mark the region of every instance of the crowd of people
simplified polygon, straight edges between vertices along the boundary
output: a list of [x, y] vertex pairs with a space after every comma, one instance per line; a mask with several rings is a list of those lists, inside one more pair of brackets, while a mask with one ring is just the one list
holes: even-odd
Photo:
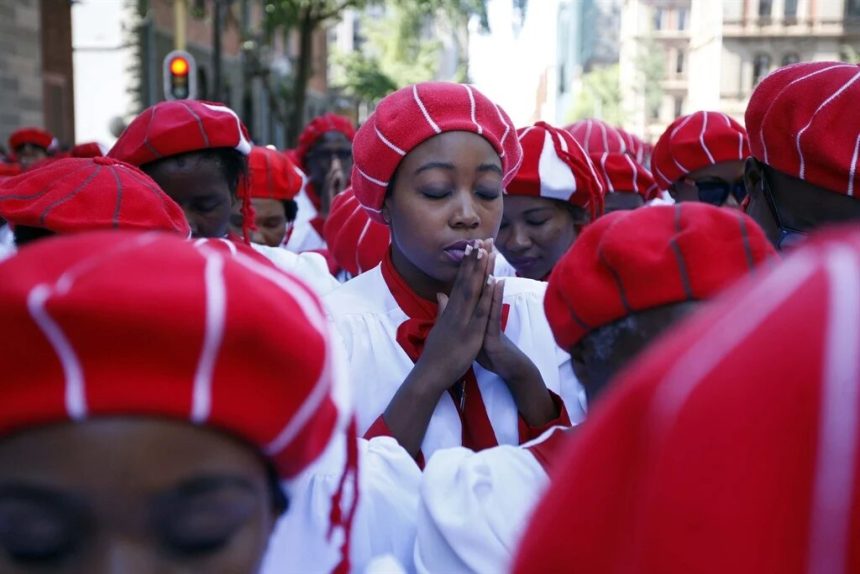
[[109, 150], [92, 141], [58, 154], [51, 134], [34, 126], [13, 132], [0, 174], [0, 572], [436, 572], [739, 573], [860, 572], [860, 201], [854, 195], [860, 180], [860, 66], [837, 62], [804, 62], [777, 69], [756, 86], [742, 124], [721, 112], [703, 110], [677, 118], [654, 144], [600, 120], [516, 126], [499, 106], [471, 85], [433, 82], [404, 87], [384, 98], [361, 126], [333, 113], [312, 119], [291, 151], [255, 145], [238, 115], [224, 104], [190, 100], [161, 102], [139, 113]]

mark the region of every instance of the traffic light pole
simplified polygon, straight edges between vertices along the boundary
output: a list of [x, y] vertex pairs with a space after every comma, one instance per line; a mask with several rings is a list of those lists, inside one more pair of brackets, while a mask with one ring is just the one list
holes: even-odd
[[212, 64], [213, 70], [213, 89], [215, 101], [221, 101], [225, 99], [222, 95], [222, 41], [221, 41], [223, 22], [223, 0], [214, 0], [213, 35], [213, 39], [212, 43], [213, 47], [213, 60]]
[[174, 21], [175, 25], [174, 36], [175, 43], [174, 50], [186, 50], [186, 24], [187, 4], [187, 0], [174, 0]]

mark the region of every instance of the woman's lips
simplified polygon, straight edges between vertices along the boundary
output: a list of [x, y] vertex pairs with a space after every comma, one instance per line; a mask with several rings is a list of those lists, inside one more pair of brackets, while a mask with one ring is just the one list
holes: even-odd
[[470, 246], [474, 248], [474, 240], [461, 240], [450, 244], [443, 249], [443, 250], [450, 259], [455, 262], [461, 263], [466, 254], [466, 248]]

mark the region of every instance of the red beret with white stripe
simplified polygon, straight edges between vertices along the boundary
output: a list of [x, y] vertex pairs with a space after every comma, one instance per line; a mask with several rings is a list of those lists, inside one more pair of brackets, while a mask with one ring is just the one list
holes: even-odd
[[804, 62], [781, 68], [768, 75], [753, 92], [745, 115], [753, 156], [757, 159], [779, 171], [819, 187], [853, 196], [860, 185], [860, 176], [857, 169], [860, 158], [860, 124], [857, 120], [857, 106], [860, 99], [860, 65], [839, 62]]
[[371, 219], [356, 198], [352, 189], [348, 188], [334, 198], [324, 226], [324, 237], [329, 250], [340, 268], [346, 269], [353, 277], [373, 268], [382, 261], [389, 247], [390, 241], [390, 231], [388, 227]]
[[627, 153], [631, 155], [638, 163], [645, 165], [647, 160], [650, 158], [651, 146], [634, 134], [631, 133], [620, 128], [616, 128], [625, 140], [627, 149]]
[[248, 161], [248, 176], [240, 180], [238, 191], [240, 197], [247, 195], [251, 198], [283, 200], [292, 200], [301, 189], [303, 181], [296, 167], [286, 154], [266, 147], [256, 146], [252, 148]]
[[610, 393], [595, 408], [555, 468], [556, 478], [536, 509], [519, 551], [514, 572], [563, 572], [575, 565], [579, 571], [599, 574], [634, 572], [645, 574], [718, 573], [758, 574], [855, 573], [860, 571], [860, 359], [860, 232], [842, 230], [813, 239], [778, 265], [737, 285], [682, 325], [621, 375]]
[[66, 158], [57, 160], [4, 181], [0, 185], [0, 216], [11, 224], [46, 229], [58, 234], [75, 233], [100, 229], [154, 230], [173, 232], [185, 237], [190, 236], [190, 227], [180, 206], [164, 193], [154, 180], [134, 166], [106, 157], [89, 158]]
[[589, 154], [599, 174], [603, 177], [605, 193], [624, 192], [631, 192], [639, 194], [646, 203], [659, 195], [659, 187], [650, 171], [636, 161], [632, 154], [604, 152]]
[[164, 158], [191, 152], [217, 148], [233, 148], [247, 156], [252, 148], [247, 130], [235, 112], [223, 104], [194, 100], [177, 100], [159, 103], [146, 109], [133, 120], [123, 132], [107, 155], [136, 166], [140, 166]]
[[388, 185], [403, 157], [423, 142], [441, 133], [455, 131], [464, 131], [478, 134], [489, 142], [501, 158], [503, 174], [502, 185], [507, 186], [520, 166], [522, 152], [511, 120], [503, 110], [471, 85], [440, 82], [427, 82], [400, 89], [382, 100], [375, 111], [359, 129], [354, 140], [354, 163], [351, 181], [356, 196], [373, 219], [382, 223], [381, 210]]
[[557, 263], [550, 278], [544, 302], [546, 315], [559, 346], [568, 350], [591, 331], [635, 313], [668, 304], [707, 299], [750, 272], [752, 268], [776, 253], [761, 229], [750, 217], [736, 210], [726, 210], [700, 203], [691, 202], [609, 213], [585, 228], [571, 248]]
[[52, 423], [115, 416], [163, 417], [224, 430], [256, 447], [283, 478], [292, 478], [320, 455], [339, 424], [339, 408], [334, 395], [336, 381], [327, 323], [321, 304], [311, 290], [300, 281], [248, 255], [241, 248], [232, 252], [206, 242], [191, 242], [165, 233], [100, 232], [42, 240], [0, 264], [0, 358], [4, 370], [0, 382], [0, 436]]
[[651, 161], [651, 168], [659, 184], [667, 190], [673, 183], [692, 172], [721, 162], [744, 160], [750, 155], [749, 142], [745, 128], [727, 115], [719, 112], [701, 111], [677, 118], [665, 131], [654, 146]]
[[628, 145], [628, 137], [623, 131], [601, 120], [595, 119], [587, 119], [575, 122], [565, 128], [589, 154], [608, 152], [615, 153], [635, 153]]
[[325, 134], [329, 132], [337, 132], [343, 134], [348, 140], [352, 142], [355, 136], [355, 128], [351, 120], [347, 117], [331, 113], [327, 113], [311, 120], [300, 135], [298, 144], [294, 151], [295, 157], [302, 168], [307, 170], [306, 157], [312, 146]]
[[569, 202], [582, 208], [589, 212], [594, 218], [603, 212], [603, 183], [588, 155], [570, 133], [565, 130], [552, 127], [544, 122], [538, 122], [532, 126], [518, 129], [517, 136], [523, 149], [523, 157], [521, 165], [515, 176], [506, 188], [506, 192], [511, 195], [538, 197]]
[[48, 131], [35, 127], [27, 127], [16, 130], [9, 136], [9, 147], [13, 152], [19, 147], [26, 144], [34, 145], [45, 149], [49, 149], [54, 141], [54, 136]]

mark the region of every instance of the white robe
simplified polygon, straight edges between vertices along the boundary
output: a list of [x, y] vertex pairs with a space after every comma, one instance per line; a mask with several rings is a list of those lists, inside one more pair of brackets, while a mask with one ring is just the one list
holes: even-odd
[[321, 297], [332, 291], [340, 285], [336, 279], [330, 273], [325, 259], [321, 254], [311, 252], [298, 254], [280, 247], [274, 247], [251, 243], [251, 247], [270, 261], [278, 268], [302, 279], [315, 293]]
[[[359, 435], [363, 435], [383, 412], [415, 364], [396, 340], [397, 327], [409, 318], [398, 305], [383, 278], [380, 265], [347, 282], [324, 298], [330, 319], [342, 341], [355, 386], [354, 395]], [[548, 389], [559, 395], [564, 402], [572, 423], [582, 421], [585, 413], [582, 389], [573, 372], [569, 355], [556, 345], [543, 311], [543, 300], [546, 284], [521, 278], [507, 278], [504, 301], [510, 308], [505, 333], [537, 366]], [[498, 444], [519, 444], [518, 411], [513, 398], [504, 381], [475, 362], [473, 368], [486, 410]], [[422, 453], [426, 461], [439, 449], [461, 446], [461, 422], [458, 410], [449, 394], [444, 392], [434, 411], [422, 444]]]
[[297, 214], [292, 233], [286, 244], [286, 248], [291, 251], [297, 253], [325, 248], [326, 246], [325, 240], [319, 234], [310, 222], [313, 218], [317, 216], [317, 211], [307, 194], [306, 189], [303, 189], [295, 198], [298, 208]]
[[529, 448], [551, 439], [566, 440], [559, 427], [555, 427], [533, 441], [521, 446], [503, 445], [476, 453], [462, 447], [437, 451], [425, 467], [421, 487], [414, 558], [414, 565], [418, 573], [457, 572], [497, 573], [509, 571], [514, 554], [531, 514], [549, 483], [548, 474]]

